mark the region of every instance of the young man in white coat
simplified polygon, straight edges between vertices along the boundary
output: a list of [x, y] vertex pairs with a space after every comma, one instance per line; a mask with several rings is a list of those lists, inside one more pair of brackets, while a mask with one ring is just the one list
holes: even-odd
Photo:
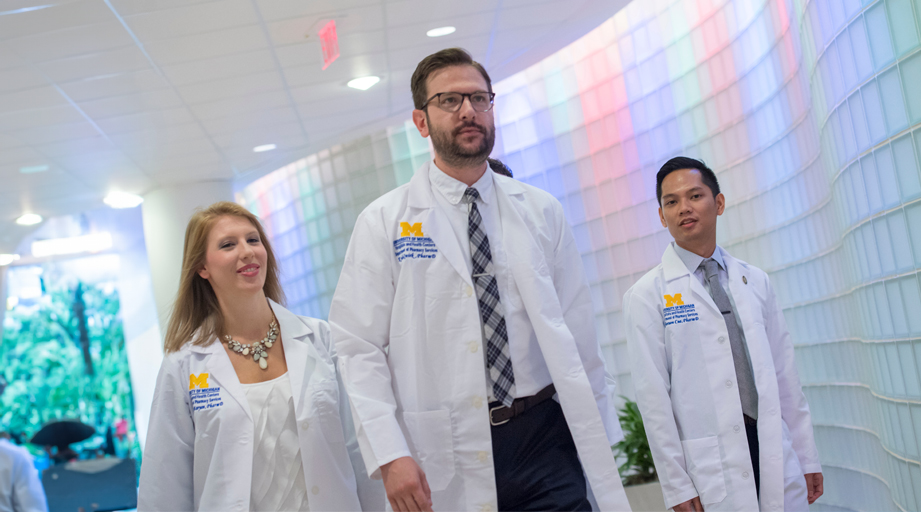
[[676, 240], [666, 248], [661, 264], [642, 277], [624, 296], [625, 325], [636, 394], [667, 507], [679, 511], [722, 510], [803, 511], [823, 493], [823, 481], [808, 408], [795, 365], [792, 341], [768, 277], [762, 270], [734, 258], [716, 244], [716, 223], [726, 204], [715, 175], [704, 163], [684, 156], [670, 159], [657, 174], [657, 193], [661, 223]]
[[601, 510], [630, 510], [610, 447], [622, 437], [611, 396], [613, 391], [594, 332], [593, 310], [576, 245], [558, 201], [546, 192], [489, 171], [486, 162], [494, 143], [493, 98], [489, 74], [462, 49], [447, 49], [423, 59], [413, 75], [414, 122], [423, 137], [431, 137], [436, 157], [417, 170], [411, 181], [373, 202], [357, 220], [329, 316], [358, 431], [359, 443], [370, 475], [381, 476], [393, 510], [589, 510], [592, 493]]

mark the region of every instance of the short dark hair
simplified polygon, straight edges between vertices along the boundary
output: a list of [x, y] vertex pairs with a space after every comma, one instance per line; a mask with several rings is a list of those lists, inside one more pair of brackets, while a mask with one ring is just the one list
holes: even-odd
[[660, 169], [657, 174], [656, 192], [659, 205], [661, 206], [662, 190], [662, 184], [667, 175], [675, 171], [685, 169], [695, 169], [701, 172], [703, 183], [709, 187], [713, 194], [714, 198], [720, 193], [720, 187], [718, 181], [714, 172], [702, 161], [687, 157], [679, 156], [668, 160]]
[[422, 109], [427, 98], [427, 80], [433, 73], [446, 67], [468, 65], [477, 69], [486, 81], [488, 92], [492, 92], [491, 79], [483, 66], [474, 60], [468, 52], [461, 48], [448, 48], [425, 57], [417, 66], [411, 78], [411, 88], [413, 101], [415, 109]]

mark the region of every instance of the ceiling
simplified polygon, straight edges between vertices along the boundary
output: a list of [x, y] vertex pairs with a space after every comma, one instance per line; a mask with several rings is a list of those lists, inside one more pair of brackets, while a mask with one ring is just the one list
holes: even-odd
[[[444, 47], [466, 47], [497, 81], [534, 63], [612, 17], [627, 0], [4, 0], [0, 5], [0, 253], [10, 252], [31, 229], [13, 223], [21, 213], [32, 212], [48, 217], [100, 208], [104, 196], [113, 189], [142, 195], [159, 187], [226, 178], [241, 184], [335, 142], [347, 140], [410, 114], [409, 79], [419, 59]], [[336, 22], [341, 56], [324, 71], [318, 31], [329, 19]], [[351, 78], [378, 74], [382, 82], [365, 92], [346, 87]], [[457, 26], [456, 33], [438, 38], [426, 37], [426, 30], [446, 25]], [[253, 146], [276, 143], [275, 151], [253, 153]], [[22, 169], [49, 166], [45, 172], [22, 173]]]

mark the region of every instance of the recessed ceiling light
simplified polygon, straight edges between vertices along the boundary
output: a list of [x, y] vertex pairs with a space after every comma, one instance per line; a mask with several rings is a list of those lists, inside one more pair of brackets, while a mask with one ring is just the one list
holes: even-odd
[[439, 37], [451, 34], [455, 32], [456, 28], [453, 26], [444, 26], [446, 27], [441, 27], [429, 30], [426, 34], [429, 37]]
[[18, 254], [0, 254], [0, 266], [4, 266], [8, 265], [14, 261], [15, 261], [21, 258]]
[[144, 199], [140, 196], [123, 192], [111, 192], [103, 199], [104, 203], [113, 208], [118, 209], [133, 208], [143, 203]]
[[356, 78], [349, 81], [347, 85], [352, 88], [364, 91], [370, 88], [379, 82], [380, 78], [377, 76], [368, 76], [364, 77]]
[[40, 223], [43, 219], [41, 215], [31, 213], [27, 213], [19, 217], [16, 221], [17, 224], [25, 226], [29, 226], [34, 225]]
[[28, 166], [20, 168], [20, 173], [25, 174], [39, 173], [46, 171], [50, 169], [50, 165], [37, 165], [35, 166]]
[[259, 153], [259, 152], [263, 152], [270, 151], [276, 149], [276, 145], [274, 144], [267, 144], [263, 145], [257, 146], [253, 148], [253, 151]]

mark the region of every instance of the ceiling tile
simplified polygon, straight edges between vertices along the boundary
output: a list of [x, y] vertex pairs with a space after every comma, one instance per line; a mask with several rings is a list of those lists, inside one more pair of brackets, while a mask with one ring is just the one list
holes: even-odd
[[[30, 2], [32, 8], [37, 4], [46, 5], [51, 3], [52, 7], [10, 15], [0, 16], [0, 40], [5, 40], [21, 37], [34, 36], [41, 34], [66, 31], [75, 27], [115, 21], [115, 17], [103, 1], [82, 1], [50, 2], [46, 0], [41, 2]], [[4, 11], [11, 10], [3, 7]]]
[[126, 95], [153, 90], [171, 88], [169, 82], [161, 75], [149, 68], [134, 72], [120, 73], [59, 84], [60, 88], [75, 102], [84, 102], [109, 97]]
[[274, 91], [255, 94], [247, 98], [232, 98], [212, 102], [190, 105], [189, 108], [196, 117], [203, 120], [224, 117], [230, 114], [238, 115], [268, 109], [273, 109], [291, 105], [287, 95], [284, 91]]
[[85, 120], [78, 110], [68, 103], [64, 103], [57, 106], [20, 110], [0, 115], [0, 132], [6, 131], [15, 132], [41, 126], [50, 126], [56, 124], [63, 124], [79, 122]]
[[142, 131], [168, 128], [176, 125], [189, 123], [194, 121], [191, 112], [184, 107], [152, 110], [126, 115], [95, 120], [97, 124], [106, 134], [111, 135]]
[[62, 105], [67, 103], [65, 99], [52, 86], [44, 86], [23, 90], [0, 94], [0, 114], [10, 112]]
[[138, 93], [106, 98], [78, 103], [81, 109], [94, 119], [121, 116], [157, 109], [165, 109], [183, 106], [183, 102], [173, 89], [159, 89]]
[[34, 128], [17, 132], [17, 137], [27, 144], [36, 146], [46, 144], [76, 139], [80, 139], [97, 135], [98, 131], [89, 123], [84, 120], [78, 123], [64, 124], [57, 124], [49, 126]]
[[303, 17], [308, 15], [337, 20], [337, 26], [341, 18], [347, 15], [353, 8], [379, 8], [381, 0], [312, 0], [308, 3], [301, 0], [257, 0], [256, 2], [264, 19], [268, 22], [292, 18]]
[[174, 86], [180, 86], [226, 79], [242, 75], [277, 69], [269, 49], [263, 49], [250, 52], [240, 53], [212, 58], [162, 66], [161, 69]]
[[215, 0], [109, 0], [117, 12], [124, 17], [143, 13], [183, 7], [193, 4], [213, 2]]
[[7, 41], [6, 45], [28, 62], [36, 63], [88, 54], [92, 54], [135, 45], [129, 34], [119, 22], [113, 17], [110, 22], [78, 27], [59, 31], [39, 34]]
[[454, 0], [399, 0], [386, 2], [387, 26], [393, 28], [409, 25], [420, 24], [432, 24], [429, 29], [447, 25], [457, 25], [454, 23], [444, 23], [446, 19], [461, 18], [474, 14], [486, 14], [492, 16], [501, 0], [489, 0], [458, 2]]
[[25, 66], [18, 66], [4, 69], [2, 73], [2, 80], [0, 80], [0, 94], [7, 92], [34, 88], [39, 86], [48, 85], [48, 82], [40, 73], [33, 69]]
[[59, 83], [80, 80], [97, 77], [104, 77], [128, 72], [151, 69], [151, 64], [137, 46], [128, 46], [112, 50], [44, 62], [36, 65], [51, 80]]
[[145, 44], [152, 41], [193, 35], [259, 23], [251, 0], [222, 0], [205, 3], [196, 3], [178, 6], [170, 9], [151, 11], [145, 13], [125, 16], [125, 21], [138, 38]]
[[245, 131], [258, 130], [279, 123], [286, 123], [299, 122], [296, 110], [287, 105], [279, 108], [238, 113], [230, 113], [226, 116], [203, 120], [201, 122], [207, 132], [212, 135], [225, 134], [237, 131]]
[[268, 47], [268, 43], [262, 29], [257, 25], [245, 26], [164, 40], [152, 41], [145, 43], [145, 47], [153, 59], [160, 65], [165, 65], [248, 52]]
[[271, 71], [258, 73], [180, 87], [178, 89], [179, 93], [186, 102], [191, 105], [239, 97], [247, 97], [251, 95], [266, 92], [281, 91], [285, 88], [278, 71]]

